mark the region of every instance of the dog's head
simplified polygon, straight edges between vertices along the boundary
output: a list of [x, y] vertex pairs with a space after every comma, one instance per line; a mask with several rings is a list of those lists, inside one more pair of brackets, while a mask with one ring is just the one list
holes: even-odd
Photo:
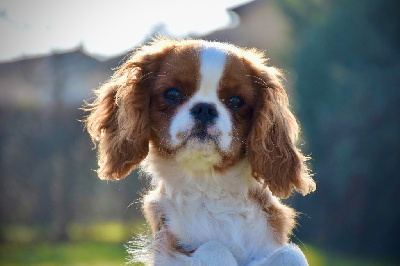
[[262, 53], [253, 49], [248, 50], [227, 44], [194, 40], [172, 40], [160, 38], [145, 46], [140, 47], [114, 74], [108, 81], [95, 91], [97, 98], [89, 107], [90, 113], [86, 121], [87, 128], [94, 142], [99, 144], [99, 176], [104, 179], [116, 180], [125, 177], [148, 155], [150, 147], [160, 156], [168, 160], [173, 160], [185, 167], [197, 172], [210, 168], [221, 173], [247, 157], [254, 178], [266, 185], [278, 197], [288, 197], [293, 187], [303, 195], [315, 189], [315, 183], [311, 178], [305, 163], [306, 159], [295, 145], [299, 130], [296, 120], [289, 109], [287, 96], [281, 82], [281, 74], [277, 69], [267, 66]]

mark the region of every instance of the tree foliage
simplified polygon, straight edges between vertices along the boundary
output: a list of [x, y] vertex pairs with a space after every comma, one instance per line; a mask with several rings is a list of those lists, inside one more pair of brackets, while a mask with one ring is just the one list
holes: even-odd
[[400, 199], [400, 163], [400, 114], [399, 110], [400, 94], [400, 21], [398, 17], [400, 10], [400, 1], [353, 0], [351, 1], [331, 1], [320, 4], [325, 13], [325, 19], [317, 19], [312, 13], [309, 18], [296, 14], [289, 1], [285, 1], [287, 10], [292, 11], [293, 22], [302, 19], [303, 23], [297, 24], [297, 38], [300, 44], [295, 54], [295, 69], [298, 75], [296, 90], [299, 109], [298, 114], [302, 123], [308, 151], [314, 159], [313, 166], [317, 183], [317, 192], [307, 201], [297, 201], [301, 210], [312, 215], [312, 219], [303, 219], [301, 232], [306, 232], [300, 239], [312, 239], [335, 248], [347, 251], [370, 252], [397, 256], [397, 241], [400, 236], [398, 225], [400, 218], [400, 208], [396, 207]]

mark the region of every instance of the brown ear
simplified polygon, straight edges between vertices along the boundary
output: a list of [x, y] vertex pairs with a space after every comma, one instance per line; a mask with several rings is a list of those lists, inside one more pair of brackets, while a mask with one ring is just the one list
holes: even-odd
[[252, 175], [259, 181], [268, 186], [272, 193], [281, 198], [286, 198], [291, 195], [292, 186], [299, 192], [304, 195], [315, 190], [315, 183], [311, 177], [309, 170], [305, 162], [308, 158], [303, 155], [295, 145], [298, 137], [299, 127], [295, 117], [289, 109], [288, 98], [281, 82], [281, 75], [279, 71], [271, 67], [264, 67], [263, 70], [259, 69], [256, 74], [257, 78], [255, 82], [257, 89], [258, 106], [256, 106], [254, 116], [247, 143], [247, 148], [248, 158], [252, 168]]
[[96, 98], [93, 103], [87, 105], [85, 109], [90, 112], [85, 121], [87, 129], [95, 145], [98, 143], [98, 161], [99, 167], [98, 172], [100, 179], [117, 180], [123, 178], [127, 175], [147, 156], [149, 149], [150, 130], [149, 119], [150, 89], [151, 91], [152, 81], [162, 56], [168, 49], [172, 45], [166, 39], [153, 42], [150, 46], [143, 46], [134, 53], [114, 74], [107, 82], [94, 91]]

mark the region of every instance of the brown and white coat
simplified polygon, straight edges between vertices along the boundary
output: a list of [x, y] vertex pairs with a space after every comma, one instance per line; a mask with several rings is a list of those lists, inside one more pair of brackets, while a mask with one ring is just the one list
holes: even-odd
[[297, 121], [289, 108], [287, 95], [282, 85], [282, 76], [276, 68], [267, 66], [263, 54], [255, 49], [244, 49], [229, 44], [196, 40], [173, 40], [160, 38], [147, 45], [140, 47], [114, 74], [108, 81], [95, 91], [97, 99], [88, 106], [87, 128], [94, 142], [98, 143], [99, 175], [101, 179], [116, 180], [123, 178], [140, 164], [143, 171], [151, 176], [152, 188], [144, 198], [144, 214], [154, 233], [154, 250], [149, 262], [158, 265], [273, 265], [292, 263], [304, 266], [307, 262], [298, 247], [287, 242], [295, 223], [295, 211], [279, 202], [279, 198], [288, 198], [293, 188], [304, 195], [316, 189], [305, 162], [306, 158], [295, 145], [299, 130]]

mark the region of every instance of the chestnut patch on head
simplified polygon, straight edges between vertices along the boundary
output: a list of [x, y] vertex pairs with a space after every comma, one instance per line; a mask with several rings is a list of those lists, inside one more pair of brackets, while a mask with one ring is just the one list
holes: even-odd
[[241, 159], [245, 157], [246, 149], [245, 145], [252, 121], [254, 107], [256, 99], [256, 92], [252, 85], [251, 74], [249, 66], [241, 59], [240, 54], [229, 53], [227, 59], [224, 72], [219, 84], [218, 97], [224, 104], [230, 113], [233, 126], [232, 131], [232, 141], [229, 152], [223, 154], [223, 159], [215, 170], [222, 171], [236, 163]]
[[180, 46], [176, 46], [162, 61], [156, 74], [151, 95], [151, 100], [149, 116], [151, 127], [151, 142], [158, 151], [160, 155], [168, 157], [175, 154], [175, 151], [170, 148], [168, 144], [169, 138], [169, 126], [174, 115], [181, 106], [194, 94], [197, 89], [199, 80], [199, 46], [194, 44], [187, 44]]
[[96, 98], [92, 103], [86, 105], [86, 111], [90, 112], [85, 121], [89, 133], [94, 143], [98, 145], [98, 162], [99, 166], [98, 173], [100, 178], [104, 179], [115, 180], [123, 178], [131, 172], [147, 155], [149, 150], [150, 130], [149, 114], [150, 96], [150, 92], [154, 75], [157, 70], [161, 60], [174, 46], [176, 42], [165, 39], [159, 39], [148, 45], [143, 46], [137, 49], [117, 70], [110, 79], [94, 91]]

